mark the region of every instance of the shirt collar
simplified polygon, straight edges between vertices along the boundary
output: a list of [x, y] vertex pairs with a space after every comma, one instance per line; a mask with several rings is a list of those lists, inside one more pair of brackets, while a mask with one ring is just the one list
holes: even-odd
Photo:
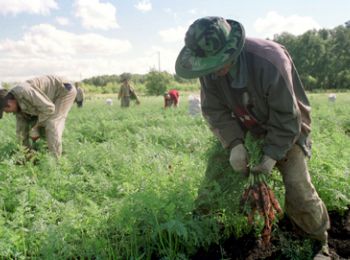
[[246, 60], [246, 56], [244, 51], [242, 51], [239, 56], [238, 61], [235, 66], [233, 66], [227, 75], [228, 79], [229, 77], [230, 86], [235, 89], [241, 89], [245, 87], [246, 87], [248, 79], [248, 73]]

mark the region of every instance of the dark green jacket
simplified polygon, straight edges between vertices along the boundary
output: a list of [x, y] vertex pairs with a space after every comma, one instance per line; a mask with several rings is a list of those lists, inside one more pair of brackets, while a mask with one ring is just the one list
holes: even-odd
[[[234, 68], [225, 77], [218, 77], [212, 74], [200, 78], [201, 86], [201, 98], [203, 114], [215, 135], [219, 138], [223, 146], [227, 148], [243, 142], [245, 131], [250, 131], [264, 138], [264, 145], [263, 150], [265, 154], [276, 160], [282, 159], [295, 143], [299, 144], [307, 155], [310, 155], [310, 144], [309, 137], [311, 120], [310, 115], [310, 105], [299, 77], [290, 56], [284, 47], [272, 41], [247, 38], [242, 52]], [[243, 108], [249, 114], [243, 117], [236, 114], [237, 108]], [[252, 119], [256, 123], [249, 127], [244, 123]]]

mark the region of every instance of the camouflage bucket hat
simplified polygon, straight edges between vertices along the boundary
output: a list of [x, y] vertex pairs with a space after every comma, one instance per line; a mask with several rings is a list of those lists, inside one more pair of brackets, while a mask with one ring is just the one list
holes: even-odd
[[196, 78], [213, 72], [219, 69], [224, 65], [232, 61], [236, 60], [243, 47], [245, 39], [245, 34], [243, 26], [239, 22], [231, 20], [226, 20], [221, 17], [206, 17], [196, 20], [189, 28], [185, 37], [185, 45], [178, 55], [175, 66], [176, 73], [183, 78]]
[[6, 101], [6, 96], [8, 92], [6, 89], [4, 89], [0, 88], [0, 119], [2, 118], [3, 114], [3, 110], [6, 104], [7, 100]]

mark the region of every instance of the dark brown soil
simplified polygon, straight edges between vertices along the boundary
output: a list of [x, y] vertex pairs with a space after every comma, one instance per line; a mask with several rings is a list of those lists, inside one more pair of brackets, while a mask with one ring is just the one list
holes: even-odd
[[[213, 245], [206, 249], [201, 249], [190, 259], [195, 260], [201, 260], [208, 259], [212, 260], [227, 259], [245, 259], [249, 260], [262, 259], [312, 259], [315, 254], [319, 251], [320, 247], [317, 241], [308, 240], [308, 244], [305, 238], [298, 233], [289, 220], [286, 217], [279, 222], [278, 227], [274, 232], [270, 247], [265, 249], [261, 247], [259, 242], [253, 234], [249, 234], [238, 239], [232, 237], [225, 241], [223, 241], [219, 244]], [[329, 212], [331, 223], [331, 228], [329, 231], [329, 246], [332, 259], [346, 260], [350, 259], [350, 208], [343, 214], [336, 212]], [[295, 258], [297, 253], [299, 253], [299, 257]]]
[[350, 210], [349, 210], [342, 216], [336, 212], [330, 212], [331, 226], [332, 224], [331, 229], [329, 232], [330, 239], [329, 240], [329, 244], [330, 248], [334, 250], [339, 256], [345, 259], [350, 259]]

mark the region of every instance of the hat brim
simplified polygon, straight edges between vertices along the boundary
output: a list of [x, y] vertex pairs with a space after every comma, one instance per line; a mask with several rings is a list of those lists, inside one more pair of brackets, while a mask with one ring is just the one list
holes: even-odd
[[218, 53], [214, 55], [206, 57], [200, 57], [195, 55], [192, 50], [186, 47], [187, 46], [183, 47], [178, 56], [175, 65], [175, 70], [178, 75], [184, 78], [195, 78], [203, 76], [216, 71], [224, 65], [232, 61], [236, 60], [242, 49], [244, 44], [245, 38], [245, 32], [243, 26], [239, 22], [232, 20], [225, 20], [231, 25], [231, 31], [229, 35], [227, 43], [223, 49]]

